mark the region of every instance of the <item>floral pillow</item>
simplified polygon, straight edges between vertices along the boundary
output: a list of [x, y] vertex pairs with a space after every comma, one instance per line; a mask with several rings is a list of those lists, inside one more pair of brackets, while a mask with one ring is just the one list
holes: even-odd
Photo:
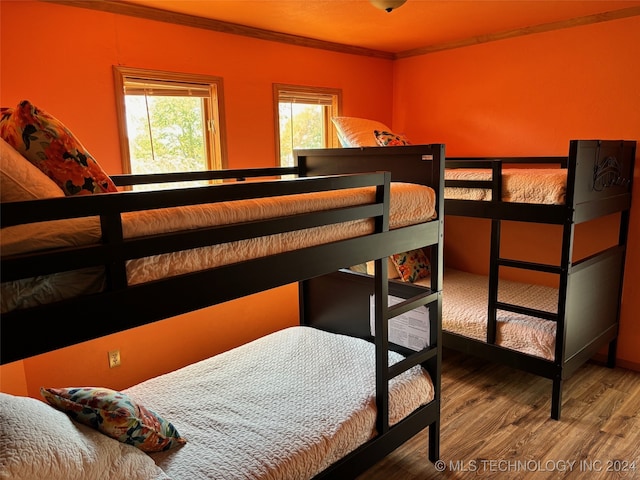
[[70, 418], [93, 428], [119, 441], [136, 447], [145, 452], [153, 452], [164, 451], [187, 442], [172, 424], [151, 410], [139, 405], [124, 393], [101, 387], [83, 387], [81, 388], [42, 388], [41, 393], [47, 402], [57, 409], [67, 414]]
[[115, 184], [90, 154], [67, 128], [57, 119], [24, 99], [16, 108], [3, 108], [0, 112], [0, 136], [26, 158], [60, 186], [66, 195], [88, 194], [118, 191]]
[[395, 266], [403, 281], [408, 282], [414, 282], [419, 279], [427, 277], [430, 273], [430, 266], [429, 261], [422, 249], [418, 249], [407, 252], [398, 253], [391, 256], [391, 259]]
[[409, 145], [411, 144], [408, 140], [404, 135], [399, 135], [389, 131], [374, 130], [374, 134], [376, 141], [379, 146], [396, 146]]

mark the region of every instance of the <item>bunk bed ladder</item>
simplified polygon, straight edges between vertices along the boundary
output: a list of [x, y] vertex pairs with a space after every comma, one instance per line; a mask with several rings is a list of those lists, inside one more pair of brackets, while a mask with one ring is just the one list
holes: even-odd
[[[388, 267], [387, 258], [375, 260], [375, 269], [374, 288], [375, 294], [374, 311], [375, 333], [374, 340], [376, 347], [376, 406], [377, 410], [376, 427], [379, 434], [387, 433], [390, 429], [389, 420], [389, 407], [388, 388], [390, 380], [415, 366], [426, 362], [441, 355], [439, 345], [441, 341], [439, 334], [440, 327], [436, 328], [435, 337], [432, 333], [430, 346], [435, 344], [437, 348], [428, 348], [405, 356], [404, 360], [390, 366], [388, 364], [389, 341], [388, 332], [389, 320], [417, 308], [424, 306], [434, 310], [434, 315], [441, 316], [442, 300], [442, 295], [437, 291], [430, 290], [413, 296], [390, 307], [388, 303], [389, 294]], [[439, 458], [439, 421], [429, 425], [429, 460], [434, 461]], [[439, 404], [440, 390], [439, 382], [434, 382], [435, 400]], [[441, 359], [437, 358], [438, 366]]]
[[[440, 332], [441, 328], [438, 321], [435, 335], [431, 335], [431, 346], [435, 343], [437, 348], [431, 348], [417, 352], [408, 356], [403, 360], [388, 368], [389, 378], [392, 378], [416, 365], [425, 363], [436, 357], [437, 367], [437, 373], [434, 382], [434, 400], [438, 405], [439, 410], [440, 396], [440, 390], [441, 340]], [[436, 291], [432, 291], [414, 296], [404, 301], [389, 308], [389, 319], [419, 307], [428, 305], [430, 309], [435, 309], [436, 313], [431, 315], [432, 319], [434, 315], [438, 318], [441, 318], [442, 303], [442, 295]], [[439, 419], [429, 425], [429, 438], [430, 438], [428, 455], [429, 459], [433, 462], [439, 459], [440, 427], [440, 420]]]
[[[552, 394], [551, 417], [556, 420], [560, 419], [562, 380], [562, 362], [564, 347], [565, 329], [566, 294], [571, 263], [574, 231], [574, 224], [571, 218], [567, 218], [563, 225], [561, 261], [559, 266], [504, 258], [500, 256], [501, 219], [492, 219], [491, 228], [491, 238], [488, 303], [487, 343], [496, 344], [497, 320], [497, 310], [503, 310], [556, 322], [555, 371], [552, 380]], [[499, 272], [500, 267], [514, 268], [554, 274], [559, 276], [559, 291], [557, 309], [556, 313], [499, 301], [498, 294], [500, 277]], [[616, 355], [610, 350], [609, 355]]]

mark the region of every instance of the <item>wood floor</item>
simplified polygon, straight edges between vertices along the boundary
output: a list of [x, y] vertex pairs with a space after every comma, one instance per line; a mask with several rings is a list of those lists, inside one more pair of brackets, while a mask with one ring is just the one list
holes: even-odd
[[613, 369], [589, 362], [564, 383], [561, 421], [550, 420], [551, 381], [503, 366], [499, 366], [447, 351], [443, 363], [441, 425], [441, 444], [439, 469], [427, 459], [428, 430], [423, 431], [356, 480], [372, 480], [487, 479], [587, 479], [591, 480], [640, 479], [640, 373], [619, 368]]

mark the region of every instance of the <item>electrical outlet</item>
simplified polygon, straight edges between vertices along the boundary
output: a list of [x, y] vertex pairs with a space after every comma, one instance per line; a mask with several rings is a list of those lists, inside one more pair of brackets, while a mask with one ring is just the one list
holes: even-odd
[[109, 367], [113, 368], [121, 365], [120, 351], [119, 350], [115, 350], [113, 351], [109, 351], [108, 353]]

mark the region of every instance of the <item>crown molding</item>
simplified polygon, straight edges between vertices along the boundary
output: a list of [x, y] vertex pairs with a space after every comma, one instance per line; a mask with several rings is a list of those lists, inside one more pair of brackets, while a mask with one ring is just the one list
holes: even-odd
[[561, 21], [520, 28], [502, 32], [472, 37], [464, 40], [445, 43], [422, 47], [397, 53], [395, 55], [396, 59], [404, 58], [428, 54], [441, 51], [465, 47], [522, 36], [587, 25], [630, 17], [640, 15], [640, 7], [630, 7], [628, 8]]
[[129, 3], [125, 1], [103, 0], [99, 1], [91, 0], [38, 0], [43, 2], [102, 11], [191, 27], [205, 29], [223, 33], [245, 36], [263, 40], [279, 42], [297, 46], [320, 49], [350, 54], [393, 60], [395, 57], [394, 53], [343, 44], [324, 41], [301, 36], [288, 34], [212, 19], [185, 14], [172, 12], [156, 8]]
[[453, 49], [465, 47], [522, 36], [581, 26], [636, 16], [640, 15], [640, 6], [633, 7], [555, 22], [520, 28], [491, 34], [476, 36], [466, 39], [421, 47], [396, 53], [325, 41], [232, 23], [185, 14], [172, 12], [152, 7], [129, 3], [125, 1], [107, 0], [38, 0], [42, 2], [96, 10], [208, 30], [298, 46], [391, 60], [423, 55]]

